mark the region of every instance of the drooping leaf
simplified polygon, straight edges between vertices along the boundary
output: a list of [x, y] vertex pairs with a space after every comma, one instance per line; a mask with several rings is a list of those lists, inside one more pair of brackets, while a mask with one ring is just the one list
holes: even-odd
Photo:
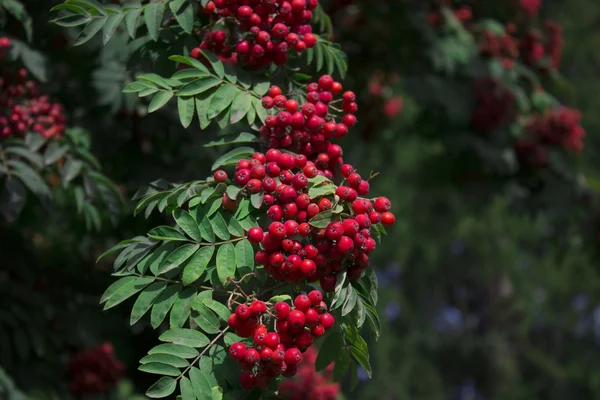
[[196, 252], [188, 262], [182, 273], [182, 281], [184, 285], [189, 285], [197, 281], [203, 273], [211, 260], [214, 253], [215, 247], [213, 246], [203, 246]]
[[138, 297], [132, 308], [130, 319], [130, 325], [134, 324], [142, 318], [145, 313], [149, 311], [152, 306], [161, 293], [165, 290], [167, 286], [167, 282], [159, 281], [160, 282], [155, 282], [148, 286]]
[[199, 353], [195, 348], [178, 344], [173, 344], [168, 343], [164, 344], [161, 344], [154, 347], [147, 354], [164, 354], [173, 355], [182, 358], [187, 359], [191, 359], [197, 357]]
[[173, 96], [174, 94], [173, 92], [164, 90], [165, 91], [160, 91], [152, 100], [149, 105], [148, 110], [149, 114], [159, 109], [165, 105]]
[[174, 376], [179, 376], [180, 372], [178, 368], [174, 367], [171, 365], [155, 362], [150, 362], [152, 363], [143, 364], [138, 367], [138, 370], [149, 373], [161, 375]]
[[215, 93], [211, 99], [208, 115], [209, 120], [214, 118], [231, 105], [236, 95], [236, 86], [229, 84], [223, 84]]
[[339, 332], [331, 332], [325, 339], [322, 345], [319, 350], [315, 364], [316, 371], [321, 371], [325, 369], [328, 365], [337, 360], [339, 354], [342, 348], [343, 344], [342, 334]]
[[188, 240], [182, 233], [171, 227], [167, 226], [158, 226], [160, 227], [153, 228], [147, 235], [152, 238], [157, 240], [168, 241], [174, 240], [177, 241], [186, 241]]
[[205, 92], [221, 83], [221, 81], [215, 78], [211, 77], [207, 77], [203, 78], [200, 78], [191, 82], [180, 88], [177, 92], [177, 96], [194, 96]]
[[219, 168], [229, 160], [235, 157], [242, 156], [250, 156], [255, 153], [253, 148], [247, 147], [241, 147], [234, 149], [219, 157], [213, 164], [211, 168], [213, 171]]
[[217, 272], [220, 282], [224, 285], [227, 280], [227, 278], [235, 276], [236, 267], [235, 260], [235, 251], [234, 247], [231, 243], [227, 243], [222, 245], [217, 252], [216, 260]]
[[178, 225], [187, 234], [194, 240], [197, 242], [201, 242], [202, 238], [198, 225], [194, 219], [189, 213], [184, 210], [180, 209], [176, 209], [173, 213], [173, 217]]
[[253, 270], [254, 266], [254, 250], [250, 242], [246, 238], [235, 245], [236, 263], [238, 268], [243, 267], [248, 267]]
[[189, 288], [179, 292], [179, 293], [172, 308], [170, 315], [170, 328], [182, 328], [189, 317], [191, 309], [192, 301], [195, 298], [196, 292], [194, 289]]
[[257, 139], [255, 135], [247, 132], [243, 132], [236, 136], [224, 137], [218, 140], [209, 142], [203, 146], [206, 147], [212, 147], [238, 143], [248, 143], [255, 142]]
[[197, 244], [186, 244], [173, 251], [168, 257], [164, 260], [159, 268], [159, 273], [164, 274], [182, 265], [197, 251], [200, 246]]
[[155, 354], [147, 355], [140, 360], [140, 364], [156, 363], [160, 363], [170, 365], [177, 368], [184, 368], [189, 366], [189, 362], [183, 358], [174, 355], [157, 353]]
[[166, 397], [170, 395], [176, 390], [177, 382], [173, 377], [163, 376], [154, 384], [147, 390], [146, 395], [151, 398], [162, 398]]
[[164, 13], [164, 3], [160, 2], [155, 3], [151, 3], [147, 5], [144, 10], [144, 16], [149, 35], [154, 41], [158, 40], [159, 33]]
[[202, 333], [198, 331], [190, 329], [170, 329], [162, 334], [159, 338], [159, 340], [176, 344], [198, 348], [202, 348], [209, 344], [209, 339]]
[[122, 286], [117, 290], [108, 298], [104, 307], [104, 310], [107, 310], [119, 304], [132, 296], [143, 289], [156, 279], [153, 277], [136, 277], [135, 279], [128, 282]]
[[176, 299], [179, 292], [182, 288], [180, 284], [175, 284], [167, 287], [159, 296], [152, 308], [151, 315], [151, 325], [155, 330], [164, 320]]
[[326, 210], [314, 216], [309, 222], [310, 225], [316, 228], [326, 228], [329, 223], [331, 222], [332, 218], [332, 210]]
[[193, 97], [178, 97], [177, 100], [179, 117], [182, 124], [184, 128], [189, 127], [193, 119], [195, 110], [195, 101]]

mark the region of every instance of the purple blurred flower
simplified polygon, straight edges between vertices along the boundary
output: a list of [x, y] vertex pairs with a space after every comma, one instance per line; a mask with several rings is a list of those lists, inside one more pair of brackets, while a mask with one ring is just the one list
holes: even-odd
[[399, 303], [395, 301], [391, 301], [386, 304], [384, 312], [384, 317], [385, 315], [386, 320], [390, 321], [394, 320], [400, 315], [401, 311], [401, 307]]
[[463, 315], [462, 311], [455, 307], [443, 307], [434, 318], [433, 323], [434, 328], [439, 332], [451, 332], [460, 330], [463, 326]]

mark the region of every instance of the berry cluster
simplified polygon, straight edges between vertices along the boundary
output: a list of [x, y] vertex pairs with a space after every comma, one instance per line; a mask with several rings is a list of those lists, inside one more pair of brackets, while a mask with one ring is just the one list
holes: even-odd
[[515, 111], [514, 107], [515, 103], [515, 97], [512, 91], [503, 85], [498, 79], [489, 77], [483, 77], [475, 82], [475, 89], [476, 105], [471, 118], [471, 126], [476, 130], [482, 132], [490, 132], [500, 127], [510, 121], [514, 116]]
[[[65, 129], [65, 117], [62, 105], [50, 101], [48, 96], [43, 96], [38, 93], [38, 85], [32, 80], [27, 80], [28, 72], [22, 68], [15, 73], [5, 70], [0, 78], [0, 139], [12, 136], [21, 136], [30, 131], [36, 132], [47, 138], [61, 136]], [[7, 38], [0, 38], [0, 48], [3, 44], [2, 40]]]
[[[454, 17], [458, 20], [464, 23], [471, 21], [473, 16], [471, 8], [468, 6], [463, 6], [453, 11]], [[443, 21], [443, 15], [440, 10], [440, 5], [434, 5], [434, 11], [430, 12], [427, 17], [428, 24], [435, 26], [440, 25]]]
[[288, 53], [292, 50], [298, 53], [315, 46], [317, 38], [312, 32], [310, 22], [312, 18], [312, 10], [318, 5], [318, 0], [292, 0], [288, 1], [262, 0], [216, 0], [208, 2], [203, 11], [208, 14], [216, 13], [223, 18], [231, 17], [236, 23], [235, 30], [216, 30], [205, 35], [198, 49], [192, 50], [192, 57], [200, 57], [200, 49], [209, 49], [219, 56], [234, 62], [239, 61], [248, 66], [258, 68], [267, 66], [271, 64], [282, 65], [287, 61]]
[[[303, 355], [313, 343], [313, 339], [323, 336], [325, 332], [335, 324], [335, 318], [329, 314], [321, 292], [313, 289], [308, 295], [302, 294], [295, 298], [293, 307], [284, 302], [280, 302], [272, 306], [270, 311], [265, 303], [259, 300], [253, 301], [249, 306], [242, 304], [237, 306], [236, 310], [229, 318], [228, 324], [239, 336], [252, 339], [253, 344], [248, 346], [240, 342], [233, 343], [229, 348], [229, 356], [238, 361], [243, 371], [240, 376], [240, 385], [245, 389], [250, 389], [255, 386], [266, 387], [278, 376], [291, 377], [297, 374], [298, 364], [302, 361]], [[267, 314], [275, 319], [274, 330], [269, 331], [266, 325], [261, 323]]]
[[524, 166], [537, 169], [546, 167], [548, 162], [548, 146], [558, 146], [570, 151], [580, 152], [583, 148], [583, 137], [585, 137], [585, 130], [580, 126], [581, 113], [577, 110], [562, 107], [548, 111], [545, 115], [537, 115], [532, 118], [527, 128], [529, 136], [519, 140], [516, 144], [515, 149], [520, 162]]
[[[248, 233], [248, 240], [263, 247], [255, 256], [257, 264], [264, 265], [265, 271], [278, 280], [296, 282], [306, 279], [310, 282], [319, 281], [324, 291], [334, 290], [337, 272], [347, 270], [350, 278], [356, 281], [369, 264], [369, 254], [377, 247], [370, 230], [372, 224], [392, 225], [396, 219], [390, 211], [391, 203], [387, 198], [380, 197], [372, 201], [358, 196], [367, 195], [370, 185], [347, 163], [340, 170], [350, 186], [338, 186], [334, 195], [311, 197], [308, 190], [309, 179], [317, 177], [319, 172], [315, 164], [309, 161], [303, 155], [293, 156], [271, 148], [266, 154], [256, 153], [251, 160], [243, 159], [237, 163], [234, 181], [250, 194], [263, 193], [267, 216], [271, 220], [266, 233], [259, 227], [252, 227]], [[314, 229], [310, 223], [314, 217], [335, 207], [339, 213], [332, 213], [332, 221], [323, 229]], [[225, 194], [223, 198], [223, 207], [233, 211], [238, 205]], [[226, 171], [216, 171], [215, 180], [220, 183], [227, 179]], [[342, 211], [348, 217], [342, 218]]]
[[[351, 90], [343, 93], [341, 99], [335, 100], [333, 96], [342, 92], [342, 85], [334, 80], [330, 75], [322, 75], [318, 81], [307, 85], [306, 104], [300, 105], [297, 100], [289, 99], [283, 95], [281, 89], [276, 86], [271, 87], [262, 101], [263, 108], [278, 110], [276, 115], [270, 115], [264, 120], [265, 125], [260, 129], [260, 135], [267, 143], [269, 148], [278, 148], [293, 151], [304, 156], [310, 161], [331, 180], [336, 169], [343, 164], [341, 147], [331, 143], [331, 139], [344, 137], [350, 128], [356, 124], [357, 120], [354, 114], [358, 111], [356, 96]], [[341, 109], [335, 107], [334, 104], [341, 102]], [[343, 114], [340, 119], [333, 111]], [[341, 121], [336, 123], [336, 118]]]
[[317, 372], [315, 368], [316, 359], [318, 353], [313, 346], [303, 355], [303, 360], [299, 367], [295, 378], [280, 382], [278, 389], [278, 396], [286, 400], [303, 400], [307, 399], [316, 400], [333, 400], [337, 399], [340, 391], [340, 384], [332, 381], [334, 365], [333, 363], [321, 372]]
[[[543, 33], [538, 31], [533, 31], [528, 32], [521, 44], [521, 50], [524, 56], [525, 63], [531, 66], [535, 66], [543, 70], [548, 69], [550, 67], [555, 69], [559, 67], [561, 60], [564, 41], [563, 40], [563, 32], [562, 27], [555, 22], [551, 21], [547, 21], [544, 27]], [[550, 62], [548, 65], [539, 63], [547, 56]]]
[[513, 67], [515, 61], [519, 56], [519, 45], [518, 40], [511, 35], [516, 28], [511, 24], [507, 24], [507, 32], [502, 35], [498, 35], [488, 30], [483, 31], [479, 40], [479, 52], [481, 56], [488, 58], [500, 59], [504, 67], [508, 69]]
[[81, 394], [96, 394], [105, 392], [112, 386], [118, 382], [125, 374], [125, 369], [123, 363], [117, 359], [114, 354], [112, 343], [105, 343], [94, 348], [78, 353], [71, 358], [68, 363], [68, 370], [72, 378], [69, 384], [69, 389], [72, 393]]
[[531, 17], [535, 16], [538, 12], [541, 6], [542, 5], [541, 0], [519, 0], [519, 4], [521, 8], [525, 11], [528, 16]]

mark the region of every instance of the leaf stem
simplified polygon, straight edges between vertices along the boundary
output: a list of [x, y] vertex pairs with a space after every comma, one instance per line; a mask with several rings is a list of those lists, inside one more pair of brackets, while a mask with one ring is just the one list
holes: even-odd
[[229, 330], [229, 326], [227, 326], [224, 330], [219, 333], [205, 348], [186, 368], [177, 378], [177, 380], [181, 379], [200, 359], [216, 342], [218, 340]]

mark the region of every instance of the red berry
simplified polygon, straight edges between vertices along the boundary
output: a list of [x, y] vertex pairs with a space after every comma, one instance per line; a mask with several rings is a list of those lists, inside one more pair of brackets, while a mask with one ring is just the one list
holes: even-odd
[[322, 300], [323, 300], [323, 296], [321, 292], [317, 290], [314, 290], [308, 293], [308, 297], [310, 300], [312, 305], [315, 306], [319, 305]]
[[370, 202], [368, 200], [364, 199], [357, 199], [352, 202], [352, 208], [355, 214], [362, 214], [366, 213], [370, 211], [372, 206]]
[[228, 178], [228, 176], [226, 172], [222, 170], [217, 170], [214, 175], [214, 180], [218, 183], [225, 182]]
[[264, 234], [263, 230], [259, 227], [252, 227], [248, 232], [248, 240], [254, 243], [259, 243], [263, 240], [264, 236]]
[[311, 326], [317, 323], [319, 319], [319, 313], [314, 309], [311, 308], [305, 311], [306, 324], [310, 326]]
[[340, 239], [344, 233], [344, 228], [342, 224], [342, 223], [336, 222], [329, 223], [326, 229], [326, 238], [332, 241], [336, 241]]
[[254, 334], [253, 341], [256, 346], [263, 346], [264, 344], [265, 339], [266, 335], [264, 332], [257, 332]]
[[334, 82], [333, 78], [329, 75], [324, 75], [319, 78], [318, 83], [320, 89], [324, 91], [329, 90], [332, 86]]
[[356, 96], [353, 92], [349, 91], [348, 91], [344, 93], [342, 97], [345, 102], [355, 102], [356, 100]]
[[286, 235], [287, 231], [284, 224], [280, 222], [274, 222], [270, 224], [269, 229], [269, 234], [275, 238], [279, 239], [283, 239]]
[[335, 323], [335, 319], [331, 314], [327, 313], [320, 315], [319, 320], [320, 324], [326, 329], [324, 330], [329, 330]]
[[246, 346], [243, 343], [237, 342], [231, 345], [229, 349], [229, 355], [234, 359], [238, 361], [244, 359], [247, 350]]
[[249, 319], [250, 317], [250, 310], [248, 306], [244, 305], [238, 305], [235, 311], [235, 313], [240, 321], [245, 321]]
[[394, 224], [395, 220], [395, 216], [391, 212], [387, 211], [381, 214], [381, 222], [383, 225], [390, 226]]
[[285, 358], [285, 350], [281, 349], [278, 348], [272, 352], [271, 358], [271, 362], [278, 365], [283, 363]]
[[275, 97], [282, 94], [282, 90], [277, 86], [273, 86], [269, 88], [268, 93], [269, 96], [274, 98]]
[[249, 310], [250, 314], [252, 317], [256, 317], [261, 315], [265, 313], [267, 309], [265, 303], [259, 300], [255, 300], [255, 301], [251, 303]]
[[[343, 88], [342, 89], [342, 84], [338, 82], [335, 82], [332, 84], [331, 91], [333, 94], [337, 94], [341, 92]], [[306, 37], [305, 40], [306, 42]]]
[[299, 225], [299, 231], [300, 235], [304, 237], [309, 236], [312, 231], [312, 229], [310, 225], [308, 223], [304, 222]]
[[354, 246], [354, 242], [351, 238], [346, 236], [342, 236], [338, 242], [337, 245], [337, 251], [341, 254], [347, 254], [351, 252], [353, 250]]
[[303, 312], [299, 310], [294, 310], [292, 311], [291, 311], [288, 317], [288, 322], [290, 326], [297, 329], [302, 328], [305, 324], [305, 316]]
[[291, 349], [286, 350], [284, 360], [287, 365], [295, 365], [301, 362], [302, 360], [302, 356], [301, 351], [295, 348], [291, 348]]
[[311, 302], [307, 295], [301, 295], [297, 296], [294, 301], [294, 306], [299, 310], [304, 312], [308, 310], [311, 306]]
[[318, 338], [323, 336], [325, 332], [325, 328], [320, 324], [316, 325], [311, 328], [311, 333], [313, 336]]
[[256, 380], [254, 375], [249, 371], [244, 371], [240, 374], [239, 381], [240, 385], [244, 390], [248, 390], [253, 388], [256, 384]]
[[300, 268], [303, 276], [308, 277], [313, 275], [316, 273], [317, 269], [315, 262], [309, 259], [304, 259], [306, 260], [303, 260]]
[[273, 350], [277, 349], [278, 346], [280, 342], [280, 338], [278, 334], [274, 332], [272, 332], [267, 334], [264, 341], [264, 345]]
[[391, 209], [391, 201], [385, 197], [378, 197], [374, 202], [374, 209], [379, 212], [382, 213]]
[[271, 360], [272, 354], [272, 349], [268, 348], [269, 347], [264, 347], [260, 352], [260, 357], [261, 361], [268, 362], [272, 361]]
[[282, 302], [278, 302], [275, 306], [273, 311], [275, 315], [275, 316], [278, 320], [282, 321], [287, 319], [290, 313], [290, 306], [286, 303]]

